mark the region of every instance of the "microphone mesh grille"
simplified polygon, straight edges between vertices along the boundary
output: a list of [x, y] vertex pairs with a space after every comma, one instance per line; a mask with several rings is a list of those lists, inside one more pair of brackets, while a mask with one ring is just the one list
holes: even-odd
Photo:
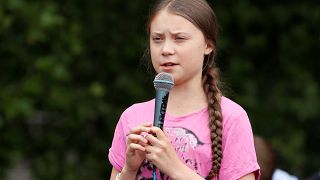
[[158, 90], [170, 91], [170, 89], [174, 86], [174, 82], [173, 77], [168, 73], [162, 72], [158, 74], [157, 74], [153, 82], [154, 84], [155, 89]]

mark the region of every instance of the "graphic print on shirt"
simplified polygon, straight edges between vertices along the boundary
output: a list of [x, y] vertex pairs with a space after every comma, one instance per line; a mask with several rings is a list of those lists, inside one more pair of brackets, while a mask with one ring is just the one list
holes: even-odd
[[[198, 170], [201, 163], [197, 161], [194, 157], [194, 153], [196, 153], [197, 148], [204, 145], [204, 144], [198, 137], [195, 133], [188, 129], [181, 127], [168, 127], [167, 126], [166, 131], [169, 135], [170, 141], [181, 160], [192, 169], [199, 173]], [[137, 174], [137, 179], [140, 180], [151, 180], [153, 179], [152, 172], [152, 163], [146, 160], [142, 164]], [[161, 179], [162, 180], [167, 180], [170, 178], [167, 176], [160, 172], [158, 175], [159, 178], [159, 174]], [[159, 173], [159, 170], [157, 170], [157, 173]]]

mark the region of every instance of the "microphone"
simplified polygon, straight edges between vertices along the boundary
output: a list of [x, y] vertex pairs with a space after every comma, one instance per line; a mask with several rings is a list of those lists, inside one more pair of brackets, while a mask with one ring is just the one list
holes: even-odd
[[173, 77], [168, 73], [162, 72], [158, 74], [157, 74], [153, 82], [156, 92], [155, 104], [154, 117], [154, 121], [153, 125], [160, 128], [161, 129], [163, 129], [164, 120], [165, 116], [168, 99], [170, 90], [174, 85]]
[[[153, 125], [160, 128], [162, 131], [163, 127], [166, 110], [169, 94], [170, 89], [174, 86], [174, 84], [173, 77], [168, 73], [162, 72], [158, 74], [157, 74], [153, 82], [156, 92], [155, 105], [154, 116], [154, 120]], [[156, 175], [156, 167], [153, 163], [153, 180], [157, 180]]]

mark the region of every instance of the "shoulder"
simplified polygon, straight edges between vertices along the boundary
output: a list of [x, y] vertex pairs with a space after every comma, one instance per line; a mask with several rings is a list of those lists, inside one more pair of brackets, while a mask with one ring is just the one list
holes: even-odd
[[136, 103], [128, 107], [123, 113], [124, 115], [129, 114], [136, 114], [138, 113], [150, 111], [153, 112], [155, 103], [155, 100], [153, 99], [148, 101], [137, 103]]
[[221, 105], [222, 113], [224, 117], [235, 116], [239, 116], [245, 114], [246, 114], [246, 112], [240, 105], [228, 98], [224, 96], [221, 99]]
[[240, 105], [228, 98], [223, 96], [221, 100], [221, 104], [223, 123], [224, 129], [227, 130], [234, 126], [239, 126], [237, 127], [244, 126], [248, 126], [248, 128], [251, 128], [249, 118], [246, 111]]
[[133, 104], [123, 111], [123, 112], [120, 118], [121, 123], [125, 124], [129, 129], [139, 124], [146, 122], [152, 122], [153, 120], [153, 115], [155, 103], [153, 98], [152, 100], [147, 101]]
[[253, 172], [258, 172], [259, 166], [256, 159], [256, 155], [253, 140], [253, 134], [250, 122], [246, 112], [240, 105], [233, 101], [225, 97], [222, 97], [221, 102], [223, 124], [222, 133], [223, 131], [222, 139], [222, 143], [223, 155], [219, 178], [221, 180], [238, 179], [244, 175], [249, 174]]

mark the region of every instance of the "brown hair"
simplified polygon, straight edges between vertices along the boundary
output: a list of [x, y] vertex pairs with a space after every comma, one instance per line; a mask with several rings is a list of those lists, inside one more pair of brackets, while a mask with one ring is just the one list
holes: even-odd
[[222, 158], [222, 123], [221, 102], [221, 98], [222, 94], [219, 87], [219, 81], [218, 70], [216, 67], [214, 59], [216, 54], [217, 25], [216, 17], [212, 9], [208, 3], [204, 0], [158, 0], [151, 12], [147, 26], [147, 31], [149, 35], [150, 31], [150, 25], [153, 19], [160, 11], [165, 9], [169, 12], [183, 17], [192, 23], [200, 30], [201, 30], [207, 42], [212, 46], [213, 50], [209, 55], [205, 55], [204, 58], [202, 77], [204, 90], [207, 96], [209, 116], [209, 127], [211, 131], [212, 151], [213, 160], [211, 169], [208, 176], [210, 179], [215, 176], [218, 176]]

